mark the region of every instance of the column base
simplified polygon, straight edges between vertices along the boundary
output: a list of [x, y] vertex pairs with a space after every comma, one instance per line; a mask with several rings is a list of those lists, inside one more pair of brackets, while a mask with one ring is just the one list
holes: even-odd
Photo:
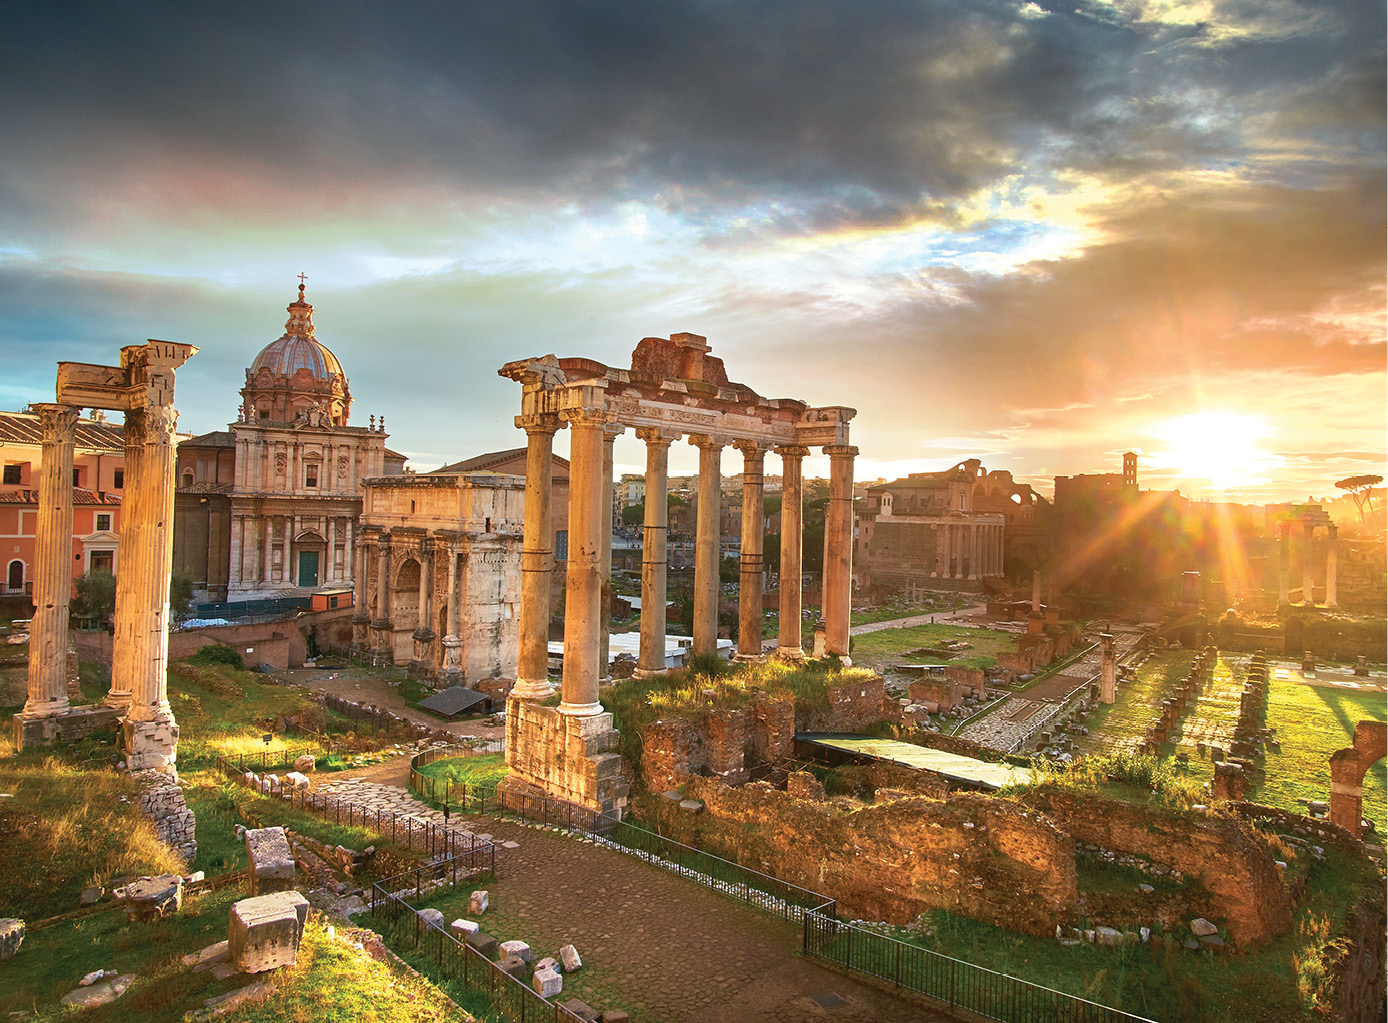
[[510, 696], [524, 700], [545, 700], [554, 694], [556, 690], [555, 685], [547, 680], [528, 680], [518, 679], [510, 692]]
[[70, 706], [68, 698], [64, 696], [56, 699], [41, 701], [27, 701], [20, 715], [27, 720], [30, 720], [60, 716], [68, 713]]
[[778, 646], [776, 653], [776, 658], [794, 662], [800, 662], [806, 660], [806, 654], [802, 647], [798, 646], [792, 647]]
[[669, 674], [669, 668], [650, 669], [637, 666], [633, 673], [633, 678], [640, 679], [644, 679], [660, 677]]
[[757, 664], [765, 662], [767, 658], [765, 654], [761, 653], [754, 654], [738, 652], [733, 655], [732, 661], [739, 663]]
[[565, 701], [560, 703], [558, 710], [560, 714], [570, 717], [581, 718], [604, 714], [603, 708], [600, 702], [596, 702], [581, 704], [575, 704]]
[[630, 792], [619, 753], [615, 752], [620, 738], [608, 712], [582, 717], [565, 716], [560, 710], [515, 697], [514, 692], [506, 704], [507, 761], [508, 775], [498, 787], [498, 798], [503, 804], [528, 816], [544, 815], [546, 819], [563, 819], [565, 803], [598, 814], [622, 816]]
[[49, 745], [56, 742], [72, 742], [81, 740], [99, 732], [114, 730], [119, 724], [118, 713], [115, 709], [99, 705], [71, 707], [64, 715], [36, 718], [26, 718], [21, 714], [14, 714], [12, 720], [14, 746], [18, 751], [31, 746]]
[[176, 758], [179, 729], [171, 712], [166, 708], [153, 712], [152, 718], [136, 720], [128, 716], [123, 723], [127, 770], [132, 772], [153, 771], [168, 775], [177, 781]]
[[122, 714], [127, 711], [131, 704], [133, 697], [133, 693], [129, 691], [117, 691], [113, 690], [108, 693], [103, 702], [105, 706]]

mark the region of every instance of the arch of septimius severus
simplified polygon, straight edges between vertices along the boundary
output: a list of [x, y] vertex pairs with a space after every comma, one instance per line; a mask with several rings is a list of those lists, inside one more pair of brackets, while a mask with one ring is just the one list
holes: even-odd
[[[175, 371], [199, 350], [191, 345], [152, 340], [145, 344], [124, 347], [118, 367], [59, 362], [55, 403], [34, 405], [42, 419], [43, 438], [34, 588], [35, 615], [31, 624], [27, 702], [14, 720], [15, 746], [82, 737], [122, 720], [128, 769], [174, 776], [178, 730], [167, 698], [168, 596], [172, 559], [177, 413], [173, 406]], [[125, 412], [125, 485], [119, 546], [111, 688], [104, 707], [70, 707], [66, 684], [73, 488], [72, 468], [76, 421], [81, 407]]]
[[[766, 399], [745, 385], [729, 382], [722, 363], [698, 334], [643, 339], [634, 350], [630, 369], [615, 369], [589, 359], [546, 356], [508, 363], [499, 373], [522, 384], [521, 412], [515, 424], [527, 433], [526, 497], [523, 536], [518, 679], [507, 706], [508, 777], [501, 796], [516, 801], [541, 792], [604, 811], [621, 810], [626, 793], [610, 714], [603, 712], [597, 690], [604, 671], [605, 619], [602, 610], [610, 569], [610, 503], [614, 439], [630, 428], [646, 443], [647, 460], [639, 672], [652, 675], [665, 669], [667, 462], [670, 445], [684, 437], [699, 450], [694, 600], [693, 655], [716, 653], [722, 449], [733, 446], [744, 456], [738, 658], [748, 660], [762, 655], [763, 465], [768, 451], [781, 457], [783, 482], [779, 655], [801, 659], [801, 469], [810, 448], [821, 446], [831, 465], [822, 594], [826, 652], [848, 660], [851, 583], [853, 461], [858, 449], [849, 445], [849, 424], [856, 410], [842, 407], [812, 408], [794, 399]], [[554, 690], [548, 679], [547, 641], [553, 561], [549, 464], [554, 434], [566, 425], [570, 430], [569, 530], [561, 698], [557, 708], [546, 705]]]

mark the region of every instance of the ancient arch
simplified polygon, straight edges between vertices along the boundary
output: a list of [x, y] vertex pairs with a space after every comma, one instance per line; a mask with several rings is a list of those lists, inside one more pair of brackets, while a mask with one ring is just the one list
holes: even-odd
[[402, 561], [397, 570], [391, 597], [394, 659], [397, 664], [407, 664], [414, 658], [413, 632], [426, 623], [419, 622], [421, 566], [417, 558], [409, 557]]
[[1357, 724], [1353, 746], [1344, 748], [1333, 754], [1330, 759], [1331, 777], [1329, 808], [1329, 819], [1357, 836], [1361, 834], [1362, 808], [1362, 786], [1363, 778], [1369, 767], [1384, 758], [1388, 744], [1388, 722], [1362, 719]]

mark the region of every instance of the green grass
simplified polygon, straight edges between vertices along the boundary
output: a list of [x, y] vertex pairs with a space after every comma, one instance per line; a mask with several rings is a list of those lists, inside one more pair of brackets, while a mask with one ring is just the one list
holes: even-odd
[[[1360, 719], [1384, 720], [1388, 710], [1382, 693], [1361, 693], [1350, 690], [1304, 685], [1290, 679], [1278, 679], [1274, 665], [1268, 687], [1266, 725], [1277, 729], [1281, 751], [1266, 750], [1264, 781], [1251, 789], [1250, 800], [1298, 812], [1305, 812], [1305, 800], [1328, 800], [1330, 780], [1329, 756], [1339, 749], [1352, 745], [1355, 726]], [[1380, 842], [1388, 822], [1388, 790], [1385, 760], [1372, 765], [1364, 777], [1363, 816], [1375, 824]]]
[[417, 769], [420, 774], [456, 785], [494, 787], [507, 773], [504, 753], [497, 753], [439, 759]]
[[983, 602], [980, 594], [977, 600], [953, 592], [938, 592], [917, 601], [897, 600], [882, 606], [851, 611], [850, 622], [853, 626], [935, 613], [946, 613]]
[[[856, 664], [881, 669], [894, 664], [939, 664], [982, 669], [995, 666], [998, 653], [1015, 649], [1015, 634], [995, 630], [966, 628], [956, 624], [942, 623], [896, 629], [892, 628], [852, 636], [851, 656]], [[956, 639], [972, 645], [973, 649], [960, 651], [948, 657], [925, 655], [912, 655], [910, 651], [921, 648], [931, 648]]]
[[1116, 702], [1110, 705], [1099, 704], [1091, 711], [1085, 723], [1090, 735], [1073, 737], [1079, 752], [1132, 750], [1141, 742], [1152, 719], [1158, 716], [1162, 700], [1175, 691], [1180, 680], [1189, 673], [1194, 663], [1195, 653], [1188, 651], [1158, 652], [1136, 669], [1136, 680], [1120, 684]]
[[178, 754], [180, 769], [210, 764], [219, 755], [280, 749], [304, 745], [303, 739], [277, 734], [268, 746], [261, 740], [278, 717], [299, 712], [313, 703], [307, 696], [294, 688], [261, 682], [262, 676], [225, 665], [202, 665], [175, 660], [168, 667], [168, 698], [181, 732]]

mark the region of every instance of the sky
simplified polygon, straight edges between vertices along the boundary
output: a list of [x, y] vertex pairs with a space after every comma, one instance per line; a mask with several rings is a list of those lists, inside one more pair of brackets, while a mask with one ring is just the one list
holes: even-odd
[[[354, 426], [385, 415], [390, 445], [419, 470], [521, 443], [518, 385], [495, 374], [505, 361], [555, 352], [624, 367], [641, 337], [703, 334], [732, 377], [767, 396], [854, 407], [859, 480], [936, 470], [973, 456], [1048, 493], [1053, 475], [1119, 471], [1122, 451], [1139, 451], [1142, 485], [1250, 503], [1335, 494], [1335, 479], [1384, 471], [1388, 408], [1385, 368], [1385, 15], [1382, 0], [1097, 0], [1075, 3], [867, 0], [533, 0], [386, 4], [337, 0], [206, 3], [11, 4], [0, 46], [0, 408], [52, 399], [57, 360], [117, 363], [119, 347], [156, 337], [200, 346], [176, 382], [181, 431], [221, 430], [235, 417], [246, 366], [279, 335], [303, 272], [320, 339], [339, 357], [351, 382]], [[617, 441], [618, 471], [641, 472], [643, 448], [630, 434]], [[693, 472], [697, 452], [677, 444], [670, 471]], [[828, 474], [817, 453], [807, 472]]]

